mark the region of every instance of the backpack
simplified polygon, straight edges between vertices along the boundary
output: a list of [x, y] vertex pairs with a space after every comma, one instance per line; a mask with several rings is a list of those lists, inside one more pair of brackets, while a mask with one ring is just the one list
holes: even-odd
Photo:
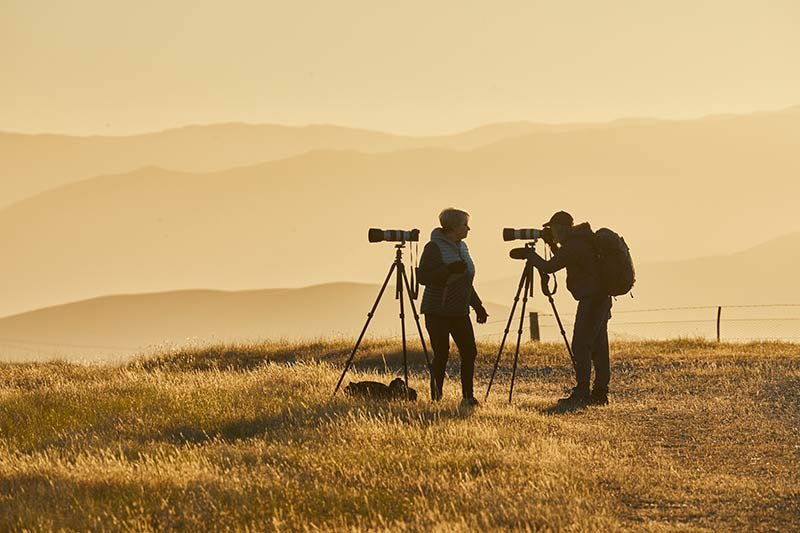
[[630, 292], [635, 282], [635, 271], [630, 251], [622, 236], [607, 228], [601, 228], [594, 232], [594, 241], [598, 256], [600, 267], [601, 279], [610, 296], [619, 296]]

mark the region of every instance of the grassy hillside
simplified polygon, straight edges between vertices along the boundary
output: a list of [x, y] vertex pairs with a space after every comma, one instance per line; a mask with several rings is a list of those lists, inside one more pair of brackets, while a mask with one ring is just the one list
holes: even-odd
[[[0, 365], [0, 529], [253, 529], [356, 529], [429, 530], [521, 529], [596, 530], [638, 529], [793, 530], [800, 527], [800, 446], [800, 348], [790, 344], [719, 345], [683, 340], [674, 342], [613, 345], [613, 402], [607, 407], [564, 413], [553, 411], [554, 400], [568, 382], [566, 358], [559, 345], [525, 346], [513, 405], [504, 401], [508, 383], [507, 358], [490, 402], [472, 413], [458, 410], [455, 374], [447, 383], [443, 403], [366, 403], [331, 393], [350, 342], [221, 346], [164, 354], [118, 367], [50, 364]], [[375, 341], [365, 346], [354, 379], [388, 379], [382, 369], [398, 370], [400, 348], [394, 341]], [[484, 391], [495, 346], [482, 344], [478, 391]], [[412, 386], [425, 390], [419, 349], [415, 349]]]

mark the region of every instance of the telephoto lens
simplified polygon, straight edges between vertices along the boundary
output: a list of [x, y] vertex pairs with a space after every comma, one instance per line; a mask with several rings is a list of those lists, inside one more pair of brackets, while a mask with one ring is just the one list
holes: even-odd
[[373, 243], [378, 242], [419, 242], [420, 229], [404, 230], [386, 230], [375, 228], [370, 228], [368, 231], [368, 240]]
[[503, 231], [503, 241], [522, 240], [536, 240], [542, 237], [542, 231], [538, 229], [528, 228], [524, 229], [504, 228]]

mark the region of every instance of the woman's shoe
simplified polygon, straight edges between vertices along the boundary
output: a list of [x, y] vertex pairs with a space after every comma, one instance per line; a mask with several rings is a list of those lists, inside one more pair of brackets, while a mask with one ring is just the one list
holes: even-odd
[[476, 398], [472, 397], [470, 398], [463, 398], [460, 404], [460, 407], [465, 408], [474, 408], [479, 406], [479, 402]]

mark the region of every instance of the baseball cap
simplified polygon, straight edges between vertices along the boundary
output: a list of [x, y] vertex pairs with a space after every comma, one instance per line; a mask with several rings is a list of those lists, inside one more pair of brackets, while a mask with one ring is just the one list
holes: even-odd
[[556, 224], [561, 225], [572, 226], [574, 221], [572, 216], [568, 213], [564, 211], [558, 211], [551, 217], [549, 221], [543, 224], [544, 228]]

